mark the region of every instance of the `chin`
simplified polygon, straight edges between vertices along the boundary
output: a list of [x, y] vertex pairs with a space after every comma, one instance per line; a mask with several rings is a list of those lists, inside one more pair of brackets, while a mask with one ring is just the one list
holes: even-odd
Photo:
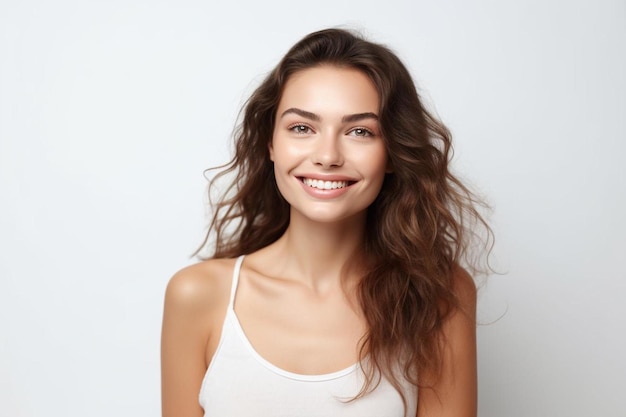
[[340, 212], [336, 210], [310, 210], [300, 211], [292, 208], [292, 220], [298, 218], [309, 220], [307, 221], [323, 224], [334, 224], [346, 222], [352, 222], [359, 219], [365, 219], [366, 213], [366, 208], [360, 211]]

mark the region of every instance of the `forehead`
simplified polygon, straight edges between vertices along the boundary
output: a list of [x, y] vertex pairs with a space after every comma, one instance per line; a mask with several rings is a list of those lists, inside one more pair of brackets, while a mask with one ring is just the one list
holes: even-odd
[[279, 114], [286, 109], [295, 107], [322, 115], [342, 115], [354, 113], [372, 112], [377, 114], [379, 107], [379, 96], [375, 86], [368, 76], [356, 69], [340, 67], [329, 65], [323, 65], [299, 71], [291, 75], [285, 84], [278, 109]]

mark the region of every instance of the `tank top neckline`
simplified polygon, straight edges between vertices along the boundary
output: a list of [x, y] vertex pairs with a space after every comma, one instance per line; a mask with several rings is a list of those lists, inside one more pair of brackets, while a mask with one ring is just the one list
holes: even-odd
[[304, 381], [315, 382], [331, 380], [343, 377], [361, 368], [358, 362], [348, 367], [334, 372], [323, 374], [301, 374], [288, 371], [277, 366], [271, 363], [258, 353], [247, 337], [234, 309], [234, 305], [241, 267], [245, 255], [241, 255], [236, 260], [233, 273], [231, 290], [228, 308], [227, 315], [231, 317], [233, 326], [240, 339], [254, 359], [266, 368], [274, 373], [290, 379]]

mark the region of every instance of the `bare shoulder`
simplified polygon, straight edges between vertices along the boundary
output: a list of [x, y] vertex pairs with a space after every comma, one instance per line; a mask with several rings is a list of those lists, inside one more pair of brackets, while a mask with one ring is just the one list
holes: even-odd
[[477, 288], [474, 280], [472, 277], [464, 268], [457, 266], [453, 271], [453, 291], [459, 304], [459, 308], [467, 313], [471, 314], [473, 316], [475, 312], [477, 300]]
[[418, 389], [418, 417], [477, 417], [477, 375], [476, 352], [476, 286], [473, 279], [467, 271], [460, 267], [456, 267], [453, 272], [453, 292], [457, 302], [457, 306], [446, 319], [442, 328], [443, 343], [442, 348], [441, 367], [426, 371], [427, 378], [433, 378], [431, 387]]
[[166, 307], [172, 307], [193, 312], [210, 310], [212, 306], [220, 306], [227, 302], [230, 292], [231, 277], [234, 264], [234, 259], [212, 259], [188, 266], [177, 272], [170, 280], [167, 286], [165, 298]]
[[207, 362], [218, 343], [229, 300], [233, 269], [235, 260], [231, 259], [213, 259], [189, 266], [176, 273], [169, 282], [166, 290], [163, 317], [162, 338], [162, 350], [166, 359], [176, 355], [169, 355], [168, 352], [179, 352], [184, 351], [186, 355], [196, 357], [203, 362]]
[[195, 264], [180, 270], [170, 280], [166, 290], [161, 339], [162, 399], [163, 416], [202, 416], [202, 410], [198, 403], [197, 398], [210, 358], [220, 336], [221, 327], [229, 299], [231, 279], [234, 259], [216, 259]]

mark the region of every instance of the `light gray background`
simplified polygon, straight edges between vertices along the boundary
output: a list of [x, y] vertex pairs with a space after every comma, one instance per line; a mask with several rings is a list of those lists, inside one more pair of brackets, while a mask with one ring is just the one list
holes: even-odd
[[479, 333], [480, 415], [489, 417], [584, 416], [626, 416], [625, 304], [626, 274], [620, 260], [625, 250], [626, 214], [626, 1], [364, 1], [250, 1], [225, 4], [209, 1], [1, 1], [0, 12], [0, 416], [154, 416], [160, 414], [159, 339], [163, 291], [169, 277], [186, 263], [204, 231], [204, 169], [228, 159], [229, 136], [238, 110], [246, 96], [293, 43], [310, 31], [337, 24], [360, 28], [373, 39], [391, 45], [411, 68], [424, 96], [456, 135], [456, 170], [486, 195], [496, 210], [492, 218], [496, 234], [495, 265], [507, 274], [490, 277], [481, 294]]

